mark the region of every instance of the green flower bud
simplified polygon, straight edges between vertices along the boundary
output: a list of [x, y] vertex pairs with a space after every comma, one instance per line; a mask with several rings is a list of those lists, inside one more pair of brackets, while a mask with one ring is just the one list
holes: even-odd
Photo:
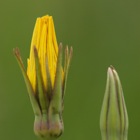
[[127, 140], [128, 126], [128, 117], [125, 103], [122, 88], [121, 83], [118, 75], [114, 68], [112, 66], [108, 68], [107, 77], [107, 81], [105, 93], [102, 107], [101, 111], [100, 120], [100, 126], [102, 138], [102, 140]]

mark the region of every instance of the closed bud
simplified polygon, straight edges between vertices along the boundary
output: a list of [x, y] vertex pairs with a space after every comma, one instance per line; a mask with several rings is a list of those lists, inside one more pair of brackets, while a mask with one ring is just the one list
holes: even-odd
[[120, 80], [118, 75], [114, 68], [112, 66], [108, 68], [107, 77], [107, 81], [106, 88], [101, 111], [100, 120], [100, 126], [102, 138], [102, 140], [127, 140], [128, 124], [128, 117], [125, 103], [124, 99], [123, 92]]

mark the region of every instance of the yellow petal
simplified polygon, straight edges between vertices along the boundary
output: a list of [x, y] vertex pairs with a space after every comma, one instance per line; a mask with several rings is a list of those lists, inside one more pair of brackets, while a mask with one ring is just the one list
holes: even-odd
[[57, 42], [56, 37], [53, 20], [51, 16], [50, 16], [47, 15], [37, 19], [36, 22], [31, 43], [30, 57], [29, 58], [27, 61], [27, 74], [31, 83], [33, 87], [34, 91], [36, 91], [36, 75], [35, 64], [34, 51], [34, 47], [36, 47], [38, 54], [40, 64], [41, 68], [42, 77], [44, 86], [47, 91], [47, 82], [46, 65], [46, 61], [48, 61], [48, 65], [51, 79], [52, 87], [54, 86], [55, 75], [56, 71], [57, 60], [58, 52], [58, 46]]

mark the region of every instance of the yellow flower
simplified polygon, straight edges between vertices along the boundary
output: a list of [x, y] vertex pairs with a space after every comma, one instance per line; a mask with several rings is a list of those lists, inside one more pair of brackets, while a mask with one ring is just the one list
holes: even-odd
[[52, 87], [54, 86], [54, 82], [56, 70], [57, 61], [58, 53], [58, 47], [55, 32], [53, 20], [51, 16], [46, 15], [46, 16], [39, 18], [37, 18], [36, 24], [34, 29], [33, 36], [31, 44], [30, 56], [28, 60], [27, 74], [35, 92], [36, 84], [36, 75], [35, 60], [34, 51], [34, 47], [36, 47], [38, 54], [40, 64], [41, 68], [41, 72], [44, 86], [47, 91], [47, 81], [46, 66], [47, 62], [50, 74], [51, 81]]
[[65, 91], [68, 72], [70, 62], [72, 55], [72, 47], [69, 52], [69, 50], [67, 46], [65, 50], [64, 69], [62, 66], [62, 43], [58, 46], [56, 38], [53, 20], [51, 16], [46, 15], [40, 18], [37, 18], [35, 26], [31, 43], [30, 55], [28, 59], [27, 60], [27, 71], [25, 70], [18, 48], [14, 49], [14, 53], [16, 57], [22, 72], [26, 85], [35, 116], [34, 129], [36, 135], [43, 138], [44, 139], [55, 138], [61, 135], [63, 131], [63, 125], [62, 114], [64, 103], [64, 95]]

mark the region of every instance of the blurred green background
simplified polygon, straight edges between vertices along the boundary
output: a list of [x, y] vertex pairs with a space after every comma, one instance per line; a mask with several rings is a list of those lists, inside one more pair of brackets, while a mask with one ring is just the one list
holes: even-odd
[[35, 21], [38, 16], [42, 16], [46, 14], [53, 15], [57, 36], [58, 42], [62, 42], [65, 45], [73, 46], [74, 52], [67, 84], [67, 89], [65, 99], [65, 108], [63, 116], [65, 127], [65, 131], [60, 140], [83, 140], [88, 139], [99, 140], [101, 139], [99, 125], [99, 121], [100, 111], [104, 94], [106, 81], [106, 72], [109, 65], [113, 65], [115, 67], [119, 74], [123, 87], [125, 99], [129, 116], [129, 139], [140, 139], [139, 129], [140, 125], [140, 45], [140, 2], [136, 0], [76, 0], [23, 0], [1, 0], [0, 3], [0, 140], [37, 140], [33, 132], [33, 127], [34, 117], [23, 78], [21, 72], [13, 55], [12, 48], [19, 47], [22, 55], [25, 66], [26, 66], [26, 60], [29, 55], [30, 42]]

